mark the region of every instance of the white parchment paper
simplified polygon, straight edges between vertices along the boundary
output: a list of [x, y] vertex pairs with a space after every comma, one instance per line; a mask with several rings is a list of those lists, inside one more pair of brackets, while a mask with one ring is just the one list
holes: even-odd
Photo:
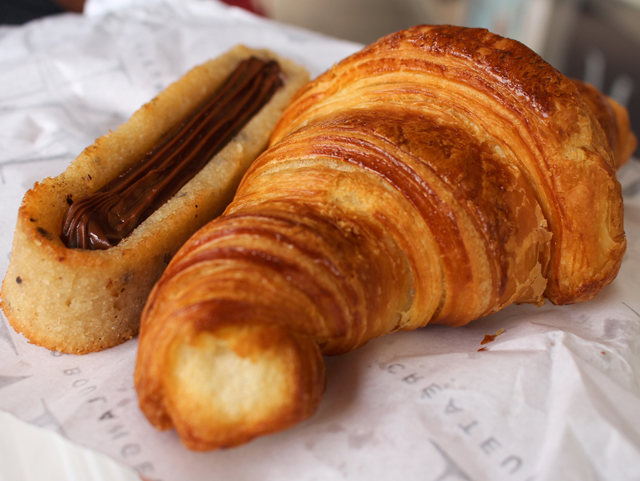
[[[619, 277], [592, 302], [571, 306], [514, 306], [463, 328], [432, 327], [382, 338], [349, 355], [328, 359], [328, 390], [316, 416], [284, 433], [265, 437], [237, 449], [197, 454], [184, 449], [174, 432], [155, 432], [139, 411], [132, 380], [137, 340], [87, 356], [60, 355], [27, 343], [0, 314], [0, 408], [28, 422], [56, 431], [74, 442], [99, 450], [154, 480], [427, 480], [640, 480], [640, 162], [634, 160], [619, 173], [625, 195], [625, 219], [629, 246]], [[79, 152], [98, 137], [126, 120], [137, 108], [193, 66], [219, 54], [239, 42], [258, 47], [268, 47], [307, 66], [313, 77], [360, 46], [273, 23], [211, 0], [103, 1], [90, 1], [84, 16], [65, 15], [14, 28], [0, 27], [0, 276], [7, 270], [18, 207], [26, 190], [43, 177], [58, 175]], [[505, 330], [492, 343], [481, 345], [483, 336]]]

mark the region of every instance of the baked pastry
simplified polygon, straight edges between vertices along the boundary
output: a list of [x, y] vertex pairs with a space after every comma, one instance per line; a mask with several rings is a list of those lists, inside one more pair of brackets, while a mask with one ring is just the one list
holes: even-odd
[[627, 162], [637, 147], [637, 139], [630, 129], [630, 121], [628, 113], [625, 108], [613, 99], [605, 95], [591, 85], [576, 79], [572, 79], [585, 101], [595, 114], [598, 121], [603, 128], [612, 151], [617, 168], [619, 168]]
[[380, 335], [437, 323], [459, 326], [515, 303], [543, 304], [545, 297], [558, 304], [587, 301], [616, 276], [626, 247], [621, 191], [606, 133], [574, 84], [523, 45], [484, 30], [442, 26], [421, 26], [389, 35], [343, 61], [301, 89], [273, 131], [270, 148], [252, 164], [225, 214], [203, 228], [180, 249], [151, 293], [142, 316], [135, 380], [142, 411], [159, 430], [174, 427], [187, 447], [198, 450], [237, 446], [255, 437], [281, 430], [310, 416], [318, 406], [324, 386], [323, 356], [347, 352]]
[[[9, 268], [2, 286], [2, 308], [13, 327], [34, 343], [61, 352], [82, 354], [107, 348], [123, 342], [138, 333], [140, 314], [149, 292], [170, 259], [191, 234], [224, 210], [249, 164], [266, 148], [271, 131], [291, 97], [309, 78], [305, 69], [268, 51], [237, 46], [227, 53], [192, 70], [144, 106], [115, 131], [100, 138], [80, 154], [60, 176], [46, 179], [27, 192], [20, 207]], [[240, 124], [230, 112], [248, 113]]]

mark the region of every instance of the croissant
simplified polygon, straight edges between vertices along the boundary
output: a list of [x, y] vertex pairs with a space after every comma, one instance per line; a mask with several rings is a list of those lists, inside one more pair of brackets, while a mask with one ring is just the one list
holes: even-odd
[[[326, 383], [322, 356], [348, 352], [385, 333], [417, 329], [431, 323], [459, 326], [515, 303], [571, 303], [589, 300], [616, 276], [626, 247], [621, 190], [615, 175], [616, 163], [604, 129], [576, 86], [524, 45], [483, 30], [444, 26], [420, 26], [385, 37], [333, 67], [298, 92], [275, 128], [269, 149], [252, 164], [224, 215], [201, 229], [178, 252], [151, 293], [143, 313], [135, 378], [141, 410], [158, 429], [175, 428], [187, 448], [202, 450], [236, 446], [258, 436], [282, 430], [314, 414]], [[636, 138], [628, 131], [611, 133], [625, 156], [633, 150]], [[606, 127], [624, 129], [623, 119]], [[624, 109], [611, 110], [624, 117]]]

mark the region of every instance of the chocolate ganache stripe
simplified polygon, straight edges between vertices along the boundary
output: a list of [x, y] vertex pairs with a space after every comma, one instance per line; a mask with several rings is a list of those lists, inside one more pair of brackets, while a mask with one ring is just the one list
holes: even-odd
[[265, 61], [252, 57], [241, 63], [216, 92], [195, 112], [181, 124], [176, 127], [136, 164], [94, 193], [72, 204], [63, 221], [61, 239], [68, 248], [105, 249], [116, 245], [177, 192], [255, 116], [284, 82], [281, 71], [276, 61]]

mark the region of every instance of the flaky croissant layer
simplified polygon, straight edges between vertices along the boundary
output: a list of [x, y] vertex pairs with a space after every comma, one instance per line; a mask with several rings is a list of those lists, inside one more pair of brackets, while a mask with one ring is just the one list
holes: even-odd
[[201, 229], [176, 255], [151, 294], [143, 314], [136, 380], [142, 410], [158, 428], [175, 427], [188, 448], [210, 449], [241, 444], [257, 436], [281, 430], [310, 416], [319, 404], [324, 384], [323, 354], [342, 354], [390, 331], [415, 329], [433, 322], [459, 326], [515, 303], [570, 303], [590, 299], [616, 276], [626, 244], [622, 223], [622, 199], [614, 168], [636, 145], [623, 110], [594, 95], [612, 113], [610, 124], [602, 126], [577, 87], [522, 44], [477, 29], [420, 26], [384, 38], [343, 61], [300, 91], [276, 127], [270, 148], [252, 165], [225, 215]]

